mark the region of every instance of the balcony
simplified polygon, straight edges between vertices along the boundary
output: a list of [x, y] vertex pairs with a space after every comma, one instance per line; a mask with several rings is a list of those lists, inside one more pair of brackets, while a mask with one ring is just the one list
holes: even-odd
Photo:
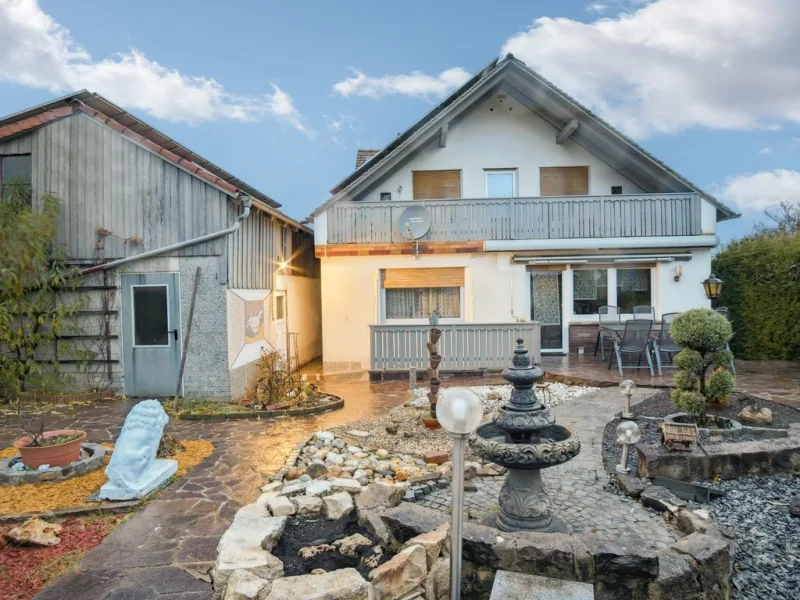
[[694, 193], [626, 195], [438, 200], [367, 202], [338, 202], [328, 211], [327, 244], [368, 243], [399, 243], [408, 241], [400, 232], [399, 217], [408, 206], [423, 205], [430, 211], [432, 219], [430, 231], [421, 241], [433, 242], [458, 241], [559, 239], [636, 237], [692, 236], [701, 234], [701, 197]]

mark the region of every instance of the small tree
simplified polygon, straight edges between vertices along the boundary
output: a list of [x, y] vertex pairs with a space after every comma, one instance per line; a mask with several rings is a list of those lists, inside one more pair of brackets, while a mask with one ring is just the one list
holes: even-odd
[[[679, 369], [675, 376], [676, 389], [672, 392], [671, 399], [678, 408], [697, 416], [700, 423], [704, 424], [707, 419], [707, 407], [709, 402], [726, 402], [734, 387], [734, 377], [725, 367], [732, 358], [732, 354], [724, 348], [733, 335], [731, 325], [725, 317], [709, 309], [693, 309], [679, 315], [671, 325], [670, 333], [673, 340], [684, 349], [676, 356], [676, 364]], [[711, 376], [707, 380], [707, 374], [710, 367], [714, 367]]]
[[[15, 397], [29, 389], [52, 390], [65, 379], [59, 369], [58, 354], [69, 351], [60, 337], [73, 328], [70, 317], [76, 313], [79, 306], [78, 302], [65, 302], [56, 297], [59, 290], [74, 287], [76, 272], [67, 264], [64, 252], [55, 242], [60, 202], [52, 195], [43, 196], [40, 211], [30, 206], [30, 190], [18, 185], [4, 185], [0, 206], [0, 398]], [[43, 430], [43, 424], [31, 428], [33, 433]], [[41, 413], [41, 406], [31, 412]], [[18, 406], [19, 415], [26, 411]]]

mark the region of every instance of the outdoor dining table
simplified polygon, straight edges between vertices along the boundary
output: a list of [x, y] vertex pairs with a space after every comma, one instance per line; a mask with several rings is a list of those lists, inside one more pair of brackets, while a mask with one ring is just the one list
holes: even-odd
[[[618, 323], [600, 323], [599, 327], [601, 330], [605, 330], [612, 333], [616, 337], [620, 339], [625, 329], [625, 322], [620, 322]], [[657, 322], [652, 323], [651, 338], [657, 339], [663, 323]]]

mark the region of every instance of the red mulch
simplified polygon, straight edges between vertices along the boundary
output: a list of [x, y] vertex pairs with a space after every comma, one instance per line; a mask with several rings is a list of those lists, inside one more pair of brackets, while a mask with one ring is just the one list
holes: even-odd
[[[10, 543], [0, 548], [0, 600], [29, 600], [48, 584], [54, 581], [46, 581], [46, 577], [53, 577], [52, 563], [67, 553], [84, 553], [100, 543], [119, 521], [119, 517], [76, 518], [72, 517], [59, 522], [62, 526], [61, 541], [57, 546], [49, 547], [16, 546]], [[5, 543], [4, 534], [17, 524], [0, 526], [0, 547]]]

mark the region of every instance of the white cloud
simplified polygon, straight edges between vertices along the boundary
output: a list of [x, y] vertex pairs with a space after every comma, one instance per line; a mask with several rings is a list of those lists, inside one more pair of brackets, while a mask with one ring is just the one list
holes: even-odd
[[512, 52], [544, 76], [630, 134], [641, 137], [654, 133], [672, 133], [696, 126], [723, 129], [775, 128], [786, 122], [800, 122], [800, 38], [797, 34], [800, 16], [796, 0], [656, 0], [633, 11], [587, 23], [565, 18], [538, 18], [529, 29], [506, 40], [502, 53]]
[[759, 155], [766, 155], [773, 154], [775, 150], [770, 146], [763, 146], [758, 152]]
[[765, 171], [732, 177], [726, 180], [722, 187], [713, 191], [723, 200], [734, 204], [744, 212], [750, 212], [759, 211], [776, 205], [783, 201], [795, 203], [800, 202], [800, 171], [779, 169], [771, 171]]
[[350, 115], [340, 113], [335, 116], [323, 115], [327, 120], [327, 128], [332, 133], [340, 132], [346, 129], [354, 130], [357, 120], [356, 118]]
[[345, 97], [354, 96], [362, 96], [376, 99], [389, 95], [401, 95], [421, 97], [444, 97], [450, 92], [464, 83], [470, 78], [470, 74], [460, 66], [446, 69], [437, 75], [429, 75], [419, 71], [414, 71], [408, 74], [392, 75], [387, 75], [379, 77], [371, 77], [353, 68], [354, 76], [338, 82], [333, 86], [333, 91]]
[[232, 94], [212, 78], [188, 75], [163, 66], [134, 48], [102, 60], [94, 59], [72, 36], [70, 32], [41, 9], [36, 0], [0, 0], [0, 80], [60, 93], [86, 88], [108, 96], [110, 100], [132, 109], [137, 109], [159, 118], [171, 121], [193, 123], [221, 119], [248, 121], [271, 116], [286, 123], [310, 137], [314, 134], [293, 104], [290, 96], [274, 84], [272, 93], [256, 96]]

